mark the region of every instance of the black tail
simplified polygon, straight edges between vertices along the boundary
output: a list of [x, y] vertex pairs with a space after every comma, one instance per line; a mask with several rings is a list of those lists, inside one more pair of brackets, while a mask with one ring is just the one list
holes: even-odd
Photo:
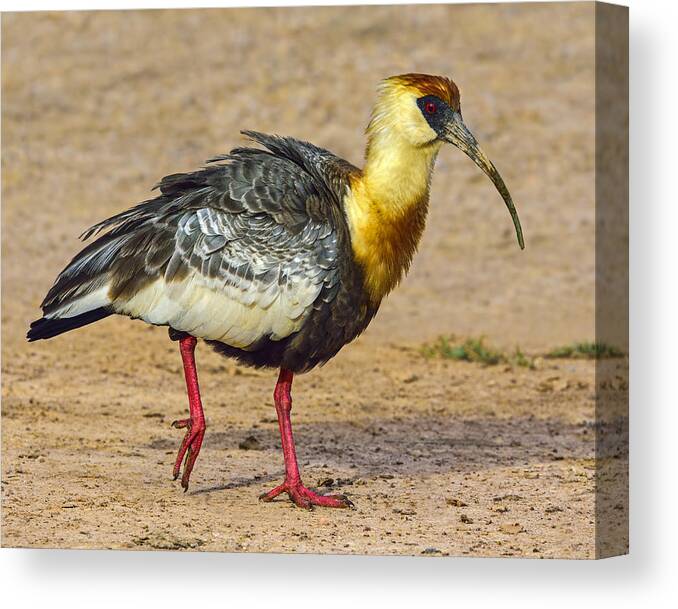
[[112, 311], [103, 307], [101, 307], [73, 317], [65, 318], [56, 318], [52, 319], [44, 317], [31, 323], [27, 336], [28, 342], [44, 339], [48, 339], [69, 331], [92, 323], [111, 315]]

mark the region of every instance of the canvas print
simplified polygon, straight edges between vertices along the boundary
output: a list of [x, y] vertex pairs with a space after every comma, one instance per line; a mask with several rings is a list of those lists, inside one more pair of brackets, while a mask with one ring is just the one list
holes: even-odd
[[339, 553], [381, 555], [595, 558], [624, 554], [628, 547], [628, 16], [625, 8], [587, 3], [264, 8], [3, 14], [2, 27], [2, 545], [7, 547]]

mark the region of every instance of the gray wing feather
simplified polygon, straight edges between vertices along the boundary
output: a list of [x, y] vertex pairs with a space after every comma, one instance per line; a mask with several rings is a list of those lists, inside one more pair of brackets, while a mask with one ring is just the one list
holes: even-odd
[[[329, 233], [321, 239], [323, 225], [308, 220], [302, 230], [294, 232], [287, 230], [266, 214], [243, 213], [236, 215], [210, 208], [201, 208], [187, 212], [180, 220], [177, 227], [174, 252], [165, 272], [165, 280], [170, 282], [179, 271], [183, 276], [187, 270], [198, 272], [215, 287], [234, 286], [246, 293], [253, 291], [267, 294], [270, 299], [275, 293], [271, 288], [276, 286], [291, 297], [295, 285], [332, 285], [338, 278], [336, 242]], [[312, 303], [301, 301], [303, 307]]]
[[[328, 200], [324, 185], [302, 167], [289, 160], [258, 149], [247, 149], [227, 158], [227, 164], [209, 168], [202, 173], [187, 174], [183, 183], [179, 176], [171, 176], [159, 184], [166, 197], [174, 194], [174, 233], [169, 252], [166, 239], [155, 247], [163, 252], [147, 252], [145, 266], [148, 272], [152, 266], [161, 271], [166, 284], [191, 276], [214, 291], [227, 293], [240, 304], [262, 310], [277, 304], [277, 315], [284, 315], [289, 322], [299, 322], [311, 311], [322, 292], [332, 292], [339, 279], [339, 254], [332, 213], [317, 213], [323, 206], [336, 205], [336, 201]], [[200, 195], [173, 192], [186, 182], [208, 180], [209, 186], [199, 188]], [[286, 324], [278, 319], [277, 328], [299, 328], [299, 324]], [[272, 332], [268, 337], [283, 338], [280, 333]], [[164, 269], [157, 266], [159, 260], [165, 260]], [[332, 297], [324, 293], [323, 302]], [[187, 331], [191, 329], [179, 327], [174, 328]]]
[[[245, 307], [263, 308], [278, 307], [287, 319], [276, 317], [269, 337], [275, 339], [299, 328], [299, 321], [312, 309], [318, 309], [335, 297], [341, 278], [336, 226], [343, 220], [341, 176], [351, 169], [329, 153], [297, 140], [247, 133], [269, 149], [240, 148], [216, 160], [224, 162], [193, 173], [168, 175], [159, 183], [160, 195], [93, 226], [82, 235], [83, 239], [108, 230], [80, 252], [62, 272], [43, 302], [44, 313], [77, 312], [102, 303], [90, 300], [88, 295], [106, 290], [104, 304], [119, 312], [155, 323], [173, 325], [171, 321], [187, 309], [191, 328], [214, 326], [214, 317], [219, 315], [200, 291], [193, 302], [186, 293], [201, 285], [214, 292], [221, 293]], [[240, 337], [248, 335], [242, 307], [234, 307], [231, 335]], [[173, 299], [183, 298], [180, 303], [166, 301], [167, 294], [142, 294], [163, 279]]]

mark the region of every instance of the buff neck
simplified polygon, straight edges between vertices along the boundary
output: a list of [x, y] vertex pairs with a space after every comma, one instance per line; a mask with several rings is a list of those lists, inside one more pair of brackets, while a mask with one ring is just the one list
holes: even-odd
[[404, 135], [383, 130], [368, 134], [365, 166], [362, 172], [354, 177], [345, 204], [351, 234], [352, 248], [356, 262], [363, 268], [365, 288], [373, 304], [378, 304], [400, 281], [408, 270], [424, 229], [427, 212], [431, 179], [436, 157], [441, 145], [438, 140], [422, 145], [413, 145]]

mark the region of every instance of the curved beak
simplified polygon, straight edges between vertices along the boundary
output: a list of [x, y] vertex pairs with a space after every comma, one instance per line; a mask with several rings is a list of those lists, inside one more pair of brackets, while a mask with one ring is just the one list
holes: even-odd
[[509, 192], [503, 180], [498, 171], [479, 146], [475, 138], [463, 122], [460, 112], [453, 112], [451, 117], [442, 128], [441, 138], [446, 141], [456, 146], [472, 159], [476, 164], [491, 180], [501, 195], [512, 218], [520, 248], [524, 250], [524, 241], [519, 217]]

